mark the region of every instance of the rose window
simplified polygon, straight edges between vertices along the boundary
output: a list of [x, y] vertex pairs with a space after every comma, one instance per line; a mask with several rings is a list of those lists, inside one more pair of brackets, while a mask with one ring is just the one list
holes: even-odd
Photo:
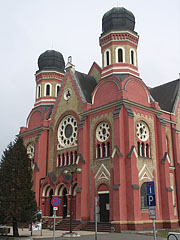
[[30, 159], [34, 157], [34, 154], [35, 148], [33, 143], [30, 143], [27, 147], [27, 152], [28, 156]]
[[63, 147], [68, 147], [77, 144], [77, 130], [78, 130], [77, 126], [77, 122], [75, 118], [71, 115], [67, 115], [69, 116], [64, 117], [59, 126], [58, 131], [58, 140], [62, 148]]
[[100, 142], [104, 142], [105, 141], [109, 138], [110, 134], [110, 129], [109, 124], [105, 122], [101, 122], [98, 126], [96, 130], [96, 137]]
[[138, 138], [142, 141], [145, 141], [149, 139], [149, 130], [147, 125], [143, 122], [138, 122], [136, 126], [136, 134]]

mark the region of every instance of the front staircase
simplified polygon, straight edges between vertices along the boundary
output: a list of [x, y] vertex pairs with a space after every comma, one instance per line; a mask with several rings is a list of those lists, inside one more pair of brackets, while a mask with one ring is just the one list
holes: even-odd
[[[63, 219], [56, 223], [56, 230], [62, 230], [69, 231], [70, 229], [70, 220], [68, 219]], [[77, 231], [81, 230], [82, 226], [82, 225], [81, 221], [77, 220], [72, 220], [72, 229], [73, 231]]]
[[[79, 230], [86, 231], [91, 231], [95, 232], [95, 222], [82, 222], [79, 220], [72, 219], [72, 231], [81, 231]], [[100, 232], [114, 232], [114, 228], [111, 223], [107, 222], [99, 222], [97, 225], [97, 231]], [[56, 230], [70, 231], [70, 219], [63, 219], [56, 222]], [[46, 228], [53, 230], [53, 219], [49, 219], [49, 222], [47, 219], [43, 221], [43, 229], [48, 229]]]
[[[100, 232], [114, 232], [114, 228], [111, 223], [107, 222], [98, 222], [97, 227], [97, 231]], [[84, 226], [82, 230], [85, 231], [93, 231], [94, 233], [95, 229], [95, 222], [87, 222], [85, 226]]]

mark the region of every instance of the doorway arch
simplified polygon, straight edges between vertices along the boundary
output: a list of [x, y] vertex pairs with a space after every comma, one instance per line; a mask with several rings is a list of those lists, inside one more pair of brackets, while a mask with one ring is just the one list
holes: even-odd
[[100, 218], [100, 222], [109, 222], [109, 213], [110, 209], [109, 202], [109, 190], [106, 184], [101, 184], [101, 186], [100, 184], [98, 188], [99, 204], [99, 210]]

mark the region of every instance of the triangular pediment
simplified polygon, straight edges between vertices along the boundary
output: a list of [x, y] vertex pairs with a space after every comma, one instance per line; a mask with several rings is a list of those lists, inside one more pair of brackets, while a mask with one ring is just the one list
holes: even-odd
[[104, 178], [109, 180], [110, 176], [110, 173], [104, 164], [101, 164], [100, 168], [98, 169], [97, 173], [96, 173], [94, 178], [98, 180]]
[[151, 181], [152, 181], [154, 177], [153, 176], [150, 170], [146, 164], [144, 164], [144, 165], [140, 171], [139, 174], [139, 180], [142, 181], [144, 179]]

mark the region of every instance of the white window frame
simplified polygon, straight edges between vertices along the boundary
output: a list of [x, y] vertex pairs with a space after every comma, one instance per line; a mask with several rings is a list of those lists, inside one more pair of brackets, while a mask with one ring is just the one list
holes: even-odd
[[116, 63], [120, 63], [118, 61], [118, 50], [121, 49], [122, 49], [123, 57], [123, 62], [121, 63], [125, 63], [125, 49], [122, 47], [117, 47], [115, 51], [116, 61]]
[[[44, 96], [52, 96], [52, 84], [48, 82], [48, 83], [47, 82], [44, 86]], [[46, 88], [48, 84], [50, 86], [50, 95], [46, 95]]]
[[[136, 57], [136, 51], [134, 49], [130, 48], [129, 56], [130, 58], [130, 64], [135, 65], [133, 66], [137, 66]], [[134, 64], [132, 63], [131, 52], [135, 53], [133, 54], [134, 58]]]
[[57, 98], [57, 88], [59, 87], [60, 89], [61, 85], [62, 84], [56, 84], [56, 93], [55, 94]]
[[[37, 99], [41, 97], [41, 85], [39, 83], [37, 86], [37, 90], [36, 97]], [[39, 94], [39, 87], [40, 89], [40, 97]]]
[[[111, 50], [110, 49], [106, 49], [106, 51], [104, 53], [104, 67], [111, 65]], [[109, 65], [107, 65], [107, 57], [106, 53], [109, 52]]]

